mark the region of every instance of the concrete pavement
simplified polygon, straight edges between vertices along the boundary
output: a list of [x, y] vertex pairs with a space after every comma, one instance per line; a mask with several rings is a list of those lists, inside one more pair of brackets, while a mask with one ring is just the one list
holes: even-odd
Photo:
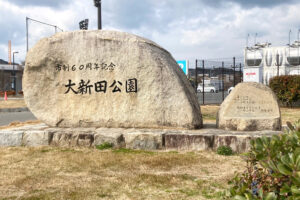
[[32, 120], [36, 120], [36, 118], [31, 112], [27, 111], [25, 112], [0, 112], [0, 126], [8, 125], [10, 123], [16, 121], [24, 122], [25, 121]]

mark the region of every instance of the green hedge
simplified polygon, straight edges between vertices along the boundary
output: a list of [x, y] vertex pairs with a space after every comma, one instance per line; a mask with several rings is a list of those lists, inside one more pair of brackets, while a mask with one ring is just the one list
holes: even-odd
[[251, 141], [251, 151], [246, 155], [247, 166], [244, 172], [235, 176], [229, 183], [231, 184], [229, 191], [228, 199], [245, 200], [299, 200], [300, 198], [300, 120], [293, 125], [287, 122], [289, 130], [280, 135], [275, 135], [270, 138], [264, 137]]
[[281, 101], [284, 105], [289, 106], [293, 106], [294, 103], [300, 100], [300, 75], [284, 75], [286, 76], [282, 76], [272, 77], [274, 78], [270, 79], [270, 83], [269, 85], [270, 87], [274, 92], [277, 96], [280, 102]]

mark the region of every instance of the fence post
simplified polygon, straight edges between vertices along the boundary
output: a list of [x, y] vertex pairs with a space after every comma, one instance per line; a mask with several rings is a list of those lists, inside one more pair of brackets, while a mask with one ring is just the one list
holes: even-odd
[[233, 86], [234, 88], [236, 83], [235, 74], [235, 57], [233, 57], [233, 68], [234, 70], [233, 75], [233, 79], [234, 83], [233, 81]]
[[240, 68], [240, 82], [242, 82], [242, 76], [241, 65], [242, 67], [241, 62], [239, 66]]
[[205, 71], [204, 64], [204, 60], [202, 60], [203, 74], [202, 88], [203, 90], [202, 92], [203, 96], [203, 104], [204, 106], [204, 85]]
[[224, 82], [224, 62], [222, 62], [222, 89], [223, 87], [222, 94], [222, 99], [224, 102], [224, 89], [225, 91]]
[[197, 82], [198, 75], [198, 73], [197, 70], [198, 72], [197, 67], [197, 60], [196, 58], [195, 67], [195, 86], [196, 94], [197, 94], [198, 80]]

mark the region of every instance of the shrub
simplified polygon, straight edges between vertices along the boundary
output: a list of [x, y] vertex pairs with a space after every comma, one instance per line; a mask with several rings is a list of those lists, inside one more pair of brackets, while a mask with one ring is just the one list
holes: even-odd
[[233, 151], [231, 147], [229, 146], [221, 146], [217, 148], [217, 154], [222, 155], [228, 156], [233, 154]]
[[104, 142], [104, 143], [100, 145], [96, 145], [96, 147], [98, 150], [102, 150], [109, 149], [113, 147], [113, 144], [112, 143]]
[[246, 171], [241, 174], [238, 174], [228, 183], [232, 185], [229, 192], [229, 196], [235, 199], [264, 199], [268, 200], [277, 199], [285, 199], [289, 200], [300, 199], [300, 120], [293, 126], [289, 125], [289, 130], [283, 134], [279, 135], [275, 135], [271, 138], [263, 137], [251, 141], [251, 151], [246, 155], [247, 167]]
[[296, 103], [299, 99], [300, 101], [300, 75], [284, 75], [286, 76], [281, 76], [273, 77], [270, 81], [269, 87], [270, 85], [270, 87], [274, 92], [280, 101], [284, 104], [290, 106], [292, 106], [295, 101]]

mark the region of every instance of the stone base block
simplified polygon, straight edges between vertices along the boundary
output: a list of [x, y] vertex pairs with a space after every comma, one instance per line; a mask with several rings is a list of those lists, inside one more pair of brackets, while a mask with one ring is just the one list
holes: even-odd
[[172, 133], [167, 133], [165, 136], [165, 145], [166, 149], [171, 150], [181, 150], [192, 151], [207, 150], [211, 149], [214, 140], [214, 136], [209, 134], [200, 134], [194, 133], [196, 134], [189, 133], [185, 133], [176, 132]]
[[3, 130], [5, 131], [0, 131], [0, 146], [20, 146], [22, 145], [22, 141], [23, 133], [22, 131], [17, 131]]
[[42, 130], [35, 130], [31, 131], [25, 131], [23, 135], [22, 145], [27, 146], [45, 146], [49, 145], [49, 142], [51, 138], [51, 135], [49, 133]]
[[125, 141], [123, 135], [124, 129], [118, 128], [98, 128], [100, 129], [96, 129], [94, 137], [94, 146], [101, 145], [105, 143], [109, 143], [110, 144], [115, 148], [121, 148], [125, 147]]
[[162, 149], [163, 147], [163, 142], [164, 132], [162, 129], [161, 131], [155, 130], [144, 130], [142, 129], [138, 130], [132, 129], [128, 131], [127, 131], [123, 134], [124, 136], [126, 147], [126, 148], [133, 149], [144, 149], [151, 150]]
[[248, 151], [250, 148], [250, 141], [254, 138], [264, 136], [270, 137], [274, 135], [282, 133], [281, 131], [257, 131], [253, 132], [239, 131], [229, 131], [213, 128], [206, 128], [198, 130], [181, 130], [159, 129], [136, 129], [114, 128], [50, 128], [43, 124], [36, 125], [26, 126], [13, 129], [8, 129], [0, 131], [0, 146], [43, 146], [47, 145], [69, 147], [79, 146], [80, 147], [92, 147], [106, 143], [112, 144], [114, 148], [120, 148], [124, 147], [132, 149], [153, 150], [174, 150], [183, 151], [215, 150], [221, 146], [230, 146], [234, 151], [239, 153]]

